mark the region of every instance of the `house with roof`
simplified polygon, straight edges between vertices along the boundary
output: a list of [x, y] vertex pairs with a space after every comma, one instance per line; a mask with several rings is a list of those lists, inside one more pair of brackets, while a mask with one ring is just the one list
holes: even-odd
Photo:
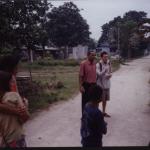
[[82, 45], [78, 45], [78, 46], [71, 48], [70, 52], [69, 53], [69, 58], [76, 59], [83, 59], [87, 57], [88, 47], [89, 46], [84, 45], [86, 46]]

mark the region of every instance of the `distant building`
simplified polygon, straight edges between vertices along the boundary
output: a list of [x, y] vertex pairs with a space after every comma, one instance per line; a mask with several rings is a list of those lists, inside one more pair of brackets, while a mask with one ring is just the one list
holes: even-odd
[[71, 52], [70, 50], [69, 58], [76, 59], [82, 59], [87, 57], [88, 47], [88, 46], [79, 45], [77, 46], [72, 48]]
[[[59, 48], [55, 47], [45, 46], [44, 50], [42, 47], [42, 46], [35, 45], [35, 47], [32, 52], [32, 56], [35, 61], [38, 57], [40, 57], [51, 56], [49, 55], [53, 56], [53, 58], [57, 59], [61, 58], [60, 54], [61, 56], [61, 50]], [[28, 50], [27, 47], [23, 46], [21, 49], [22, 51], [21, 55], [22, 53], [22, 59], [24, 60], [28, 60], [30, 56], [28, 55], [30, 55]]]

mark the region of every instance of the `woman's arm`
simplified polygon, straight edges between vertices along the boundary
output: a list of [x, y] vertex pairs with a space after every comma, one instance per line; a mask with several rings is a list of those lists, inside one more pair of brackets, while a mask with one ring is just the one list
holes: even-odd
[[9, 106], [6, 104], [4, 104], [0, 103], [0, 112], [7, 114], [19, 115], [19, 114], [18, 110], [14, 108]]
[[30, 117], [30, 115], [26, 107], [27, 106], [21, 106], [23, 107], [18, 107], [17, 112], [18, 110], [20, 121], [21, 119], [22, 123], [25, 123]]
[[11, 115], [16, 115], [23, 121], [21, 122], [26, 122], [29, 118], [29, 113], [27, 112], [25, 107], [18, 107], [17, 109], [9, 106], [5, 104], [0, 103], [0, 112]]

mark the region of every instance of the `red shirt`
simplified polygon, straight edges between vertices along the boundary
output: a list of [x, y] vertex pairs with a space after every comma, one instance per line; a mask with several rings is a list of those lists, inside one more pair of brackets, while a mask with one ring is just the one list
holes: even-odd
[[96, 63], [94, 62], [92, 63], [88, 60], [84, 60], [86, 61], [81, 62], [80, 66], [80, 70], [79, 75], [83, 77], [83, 82], [94, 83], [96, 83]]
[[10, 82], [10, 88], [12, 92], [18, 92], [17, 84], [16, 79], [14, 75], [12, 75], [12, 78]]

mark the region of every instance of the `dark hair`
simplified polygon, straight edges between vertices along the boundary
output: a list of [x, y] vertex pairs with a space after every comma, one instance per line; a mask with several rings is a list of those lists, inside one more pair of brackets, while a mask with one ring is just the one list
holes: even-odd
[[109, 54], [105, 51], [103, 51], [100, 56], [103, 57], [103, 56]]
[[12, 79], [12, 75], [10, 73], [2, 71], [0, 71], [0, 90], [2, 90], [4, 92], [9, 92], [10, 90], [10, 80]]
[[89, 50], [87, 53], [87, 57], [88, 56], [92, 53], [96, 51], [93, 50]]
[[89, 100], [92, 101], [103, 101], [101, 99], [102, 95], [102, 91], [101, 87], [97, 85], [94, 85], [90, 87], [89, 90]]
[[13, 72], [15, 68], [18, 64], [19, 62], [19, 58], [16, 56], [9, 55], [2, 57], [0, 60], [0, 70], [5, 71], [11, 73]]

